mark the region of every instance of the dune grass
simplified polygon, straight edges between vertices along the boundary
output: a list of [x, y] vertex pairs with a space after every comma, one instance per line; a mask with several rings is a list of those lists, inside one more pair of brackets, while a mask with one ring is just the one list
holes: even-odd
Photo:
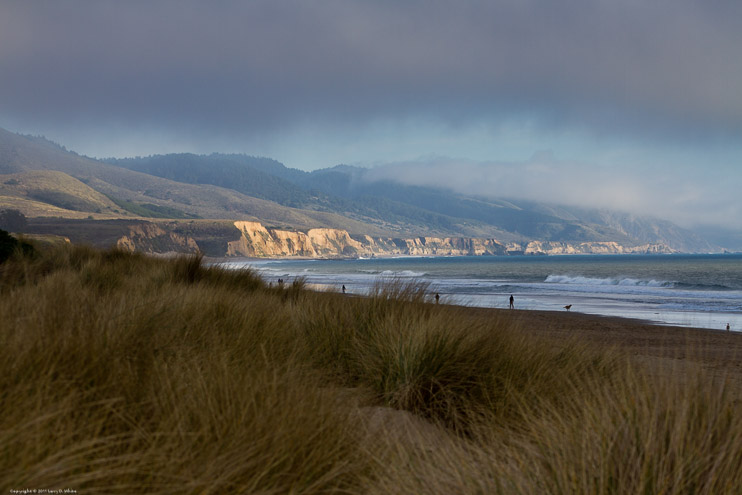
[[79, 246], [57, 246], [28, 257], [18, 252], [0, 267], [0, 489], [74, 489], [84, 493], [739, 493], [742, 486], [742, 423], [737, 382], [711, 377], [685, 366], [672, 373], [652, 373], [615, 352], [528, 337], [505, 321], [462, 318], [463, 309], [431, 304], [425, 285], [386, 281], [365, 298], [307, 291], [300, 280], [282, 287], [269, 286], [254, 273], [205, 265], [200, 257], [159, 259], [113, 250], [101, 251]]

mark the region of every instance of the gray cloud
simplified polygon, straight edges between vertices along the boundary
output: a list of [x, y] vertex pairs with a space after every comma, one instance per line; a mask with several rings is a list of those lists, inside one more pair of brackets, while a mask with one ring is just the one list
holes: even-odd
[[317, 1], [159, 1], [69, 0], [64, 2], [5, 0], [0, 7], [0, 106], [6, 118], [25, 123], [64, 122], [76, 125], [149, 125], [208, 133], [266, 133], [303, 123], [323, 122], [344, 125], [413, 115], [430, 116], [456, 126], [478, 120], [497, 122], [518, 115], [529, 116], [545, 127], [574, 126], [605, 133], [677, 138], [739, 135], [742, 130], [742, 61], [742, 4], [735, 2], [569, 0], [565, 2], [535, 1], [409, 1], [403, 2]]
[[626, 166], [619, 175], [611, 167], [600, 167], [593, 164], [558, 160], [547, 152], [542, 152], [523, 162], [478, 162], [440, 157], [379, 165], [368, 170], [363, 177], [370, 181], [391, 180], [409, 184], [442, 188], [461, 193], [497, 198], [525, 199], [563, 205], [606, 208], [669, 219], [690, 228], [700, 225], [713, 225], [721, 227], [742, 229], [742, 204], [739, 200], [738, 183], [728, 177], [708, 177], [709, 170], [691, 170], [679, 168], [672, 175], [664, 168], [655, 170], [637, 166]]
[[[470, 161], [434, 160], [383, 168], [384, 173], [407, 181], [449, 185], [460, 190], [650, 212], [684, 223], [725, 223], [741, 226], [742, 208], [733, 184], [739, 183], [742, 146], [742, 1], [626, 0], [375, 1], [345, 0], [219, 0], [211, 3], [194, 0], [3, 0], [0, 4], [0, 126], [24, 132], [43, 133], [80, 152], [103, 156], [175, 151], [241, 151], [289, 157], [288, 166], [329, 166], [341, 162], [395, 161], [428, 153], [462, 156]], [[570, 160], [538, 159], [504, 162], [548, 146]]]

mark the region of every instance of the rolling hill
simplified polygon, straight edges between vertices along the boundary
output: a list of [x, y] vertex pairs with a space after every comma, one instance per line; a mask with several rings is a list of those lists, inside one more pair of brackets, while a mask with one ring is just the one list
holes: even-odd
[[[32, 217], [45, 216], [76, 218], [92, 216], [96, 219], [133, 218], [193, 218], [260, 221], [272, 226], [303, 229], [319, 227], [333, 227], [377, 235], [392, 234], [391, 230], [384, 228], [384, 222], [378, 221], [368, 224], [326, 210], [322, 211], [294, 208], [271, 201], [246, 195], [232, 189], [206, 184], [188, 184], [118, 167], [78, 155], [42, 138], [19, 135], [0, 129], [0, 184], [17, 178], [17, 174], [45, 171], [61, 172], [110, 199], [116, 206], [99, 212], [94, 207], [83, 211], [70, 210], [60, 211], [51, 203], [43, 202], [44, 207], [23, 200], [17, 191], [1, 198], [4, 203]], [[142, 207], [151, 211], [142, 216]]]
[[570, 207], [510, 199], [467, 196], [440, 189], [368, 180], [366, 169], [343, 166], [308, 172], [289, 168], [273, 159], [231, 154], [192, 155], [176, 154], [100, 161], [81, 156], [43, 138], [19, 135], [0, 129], [0, 208], [15, 208], [32, 218], [47, 218], [42, 223], [51, 229], [49, 218], [79, 219], [73, 231], [93, 227], [82, 221], [165, 219], [190, 225], [199, 226], [202, 242], [207, 242], [209, 224], [219, 225], [220, 247], [239, 231], [225, 234], [229, 220], [257, 222], [274, 229], [306, 231], [317, 228], [341, 229], [355, 236], [371, 235], [397, 238], [423, 236], [496, 239], [500, 243], [524, 244], [533, 242], [568, 245], [591, 243], [612, 243], [626, 247], [665, 246], [661, 251], [705, 252], [720, 250], [693, 233], [662, 220], [617, 212]]
[[379, 219], [395, 224], [395, 231], [413, 235], [459, 235], [477, 237], [495, 237], [506, 242], [523, 242], [529, 240], [572, 243], [587, 242], [616, 242], [627, 245], [652, 243], [669, 245], [673, 250], [688, 252], [707, 252], [720, 250], [695, 234], [661, 219], [610, 211], [553, 205], [514, 199], [498, 199], [467, 196], [440, 189], [406, 185], [388, 181], [376, 182], [366, 179], [367, 169], [343, 166], [309, 172], [288, 168], [274, 160], [244, 155], [214, 154], [206, 156], [187, 155], [161, 155], [137, 159], [108, 160], [111, 164], [178, 181], [219, 185], [225, 184], [234, 177], [233, 188], [252, 195], [258, 189], [263, 198], [282, 204], [292, 204], [308, 210], [325, 211], [329, 209], [366, 222]]

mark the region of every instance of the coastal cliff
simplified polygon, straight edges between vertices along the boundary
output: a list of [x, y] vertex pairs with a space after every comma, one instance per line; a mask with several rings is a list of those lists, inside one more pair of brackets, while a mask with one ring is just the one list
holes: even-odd
[[161, 226], [153, 223], [139, 223], [128, 226], [128, 233], [117, 240], [116, 246], [121, 249], [132, 252], [137, 251], [162, 254], [167, 253], [199, 253], [199, 247], [195, 240], [191, 238], [165, 229]]
[[228, 243], [227, 256], [263, 257], [289, 257], [294, 256], [315, 258], [388, 256], [401, 255], [424, 256], [469, 256], [523, 254], [531, 255], [544, 254], [607, 254], [670, 253], [674, 251], [662, 244], [650, 244], [627, 246], [614, 242], [591, 242], [573, 243], [532, 241], [524, 244], [512, 243], [506, 245], [492, 238], [434, 237], [397, 238], [362, 235], [351, 236], [346, 230], [325, 228], [313, 229], [303, 232], [267, 228], [258, 222], [237, 221], [233, 223], [241, 234], [239, 239]]
[[240, 239], [228, 243], [227, 256], [271, 257], [299, 256], [304, 257], [341, 257], [403, 255], [444, 255], [453, 256], [476, 255], [499, 255], [506, 254], [505, 246], [494, 239], [480, 239], [453, 237], [418, 237], [406, 239], [385, 237], [373, 237], [366, 235], [352, 236], [345, 230], [325, 228], [311, 229], [306, 232], [290, 231], [275, 229], [268, 229], [258, 222], [238, 221], [233, 224], [241, 233]]
[[575, 243], [532, 241], [523, 246], [519, 249], [513, 249], [524, 252], [522, 254], [546, 254], [551, 255], [574, 254], [668, 254], [676, 252], [664, 244], [645, 244], [633, 246], [626, 246], [616, 242], [587, 242]]
[[[625, 245], [615, 242], [575, 242], [533, 241], [504, 243], [492, 238], [450, 237], [425, 236], [405, 238], [353, 235], [342, 229], [322, 228], [310, 229], [305, 232], [267, 227], [257, 221], [238, 221], [215, 224], [203, 221], [199, 223], [170, 221], [164, 222], [135, 221], [106, 225], [116, 237], [115, 244], [123, 250], [160, 254], [171, 253], [203, 253], [208, 256], [225, 257], [280, 258], [287, 257], [326, 258], [378, 257], [391, 256], [481, 256], [526, 255], [605, 254], [663, 254], [676, 252], [664, 244]], [[69, 237], [79, 229], [58, 232]]]

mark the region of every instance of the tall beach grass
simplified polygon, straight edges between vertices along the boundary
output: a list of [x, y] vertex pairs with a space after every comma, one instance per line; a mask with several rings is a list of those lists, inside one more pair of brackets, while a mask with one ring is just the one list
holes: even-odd
[[527, 335], [505, 319], [464, 317], [467, 309], [431, 304], [426, 286], [392, 280], [363, 298], [307, 291], [301, 281], [281, 287], [269, 286], [254, 273], [205, 265], [200, 257], [159, 259], [113, 250], [101, 251], [79, 246], [55, 246], [30, 257], [18, 253], [0, 266], [0, 490], [71, 489], [84, 493], [740, 493], [742, 485], [742, 426], [738, 382], [682, 365], [674, 373], [657, 373], [619, 353], [572, 342], [554, 342]]

